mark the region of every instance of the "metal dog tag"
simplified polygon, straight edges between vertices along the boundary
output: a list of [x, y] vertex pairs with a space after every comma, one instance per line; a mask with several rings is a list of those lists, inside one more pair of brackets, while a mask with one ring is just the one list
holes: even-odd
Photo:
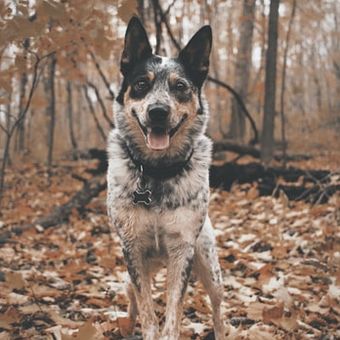
[[133, 203], [136, 204], [142, 203], [146, 205], [149, 205], [151, 202], [151, 191], [147, 189], [145, 190], [141, 190], [139, 187], [137, 190], [133, 192]]

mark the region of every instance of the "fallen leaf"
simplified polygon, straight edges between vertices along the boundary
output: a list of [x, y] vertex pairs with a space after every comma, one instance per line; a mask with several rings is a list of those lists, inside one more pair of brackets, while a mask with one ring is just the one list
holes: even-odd
[[0, 315], [0, 328], [6, 329], [10, 330], [12, 328], [11, 324], [19, 321], [20, 319], [20, 314], [17, 309], [11, 306], [7, 310], [4, 314]]
[[284, 309], [284, 305], [283, 301], [280, 301], [280, 302], [273, 306], [264, 306], [262, 312], [262, 317], [264, 322], [268, 323], [272, 321], [274, 319], [278, 319], [282, 317], [283, 315]]
[[117, 318], [118, 325], [121, 336], [126, 337], [132, 335], [133, 329], [133, 323], [131, 319], [127, 317], [121, 317]]
[[94, 327], [92, 319], [89, 319], [80, 327], [78, 332], [75, 338], [77, 340], [88, 340], [99, 339], [96, 333], [97, 333], [97, 329]]
[[20, 272], [7, 272], [5, 278], [6, 276], [6, 282], [8, 286], [12, 289], [21, 289], [25, 287], [26, 283]]

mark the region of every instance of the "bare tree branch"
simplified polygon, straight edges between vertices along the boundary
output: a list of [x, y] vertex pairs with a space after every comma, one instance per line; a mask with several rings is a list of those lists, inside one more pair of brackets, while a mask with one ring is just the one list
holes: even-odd
[[106, 87], [109, 93], [111, 101], [112, 100], [114, 100], [115, 96], [114, 92], [111, 90], [109, 81], [108, 81], [99, 64], [96, 58], [96, 57], [92, 51], [88, 49], [88, 51], [100, 76]]
[[103, 115], [105, 119], [108, 123], [111, 128], [114, 128], [114, 125], [112, 119], [109, 117], [104, 103], [98, 89], [92, 82], [88, 81], [87, 84], [88, 86], [94, 90], [98, 101], [102, 111]]
[[99, 132], [101, 137], [104, 142], [106, 141], [106, 136], [104, 131], [96, 115], [95, 110], [92, 103], [91, 99], [88, 94], [88, 88], [84, 85], [83, 84], [83, 89], [86, 100], [88, 104], [89, 110], [95, 122], [97, 129]]
[[8, 132], [6, 128], [0, 123], [0, 128], [7, 136], [8, 134]]
[[41, 57], [35, 52], [29, 49], [28, 52], [34, 55], [36, 60], [33, 67], [33, 72], [30, 90], [28, 96], [27, 102], [23, 109], [19, 114], [12, 126], [7, 131], [7, 136], [4, 149], [3, 155], [3, 159], [1, 168], [0, 173], [0, 204], [2, 199], [4, 190], [5, 173], [7, 165], [9, 154], [11, 140], [14, 133], [21, 122], [22, 122], [28, 111], [32, 101], [33, 95], [39, 80], [39, 66], [42, 60], [49, 58], [51, 55], [55, 54], [55, 51], [49, 53]]

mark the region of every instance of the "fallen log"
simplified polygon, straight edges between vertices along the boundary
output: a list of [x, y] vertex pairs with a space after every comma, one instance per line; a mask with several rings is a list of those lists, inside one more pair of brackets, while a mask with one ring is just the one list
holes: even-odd
[[[228, 162], [220, 166], [212, 165], [210, 169], [210, 185], [214, 188], [221, 188], [229, 191], [233, 183], [252, 183], [257, 182], [260, 195], [271, 195], [283, 191], [290, 200], [305, 200], [314, 203], [324, 203], [337, 191], [339, 191], [338, 185], [330, 185], [330, 178], [331, 172], [324, 170], [303, 170], [293, 167], [286, 168], [274, 167], [265, 168], [262, 164], [258, 163], [239, 164], [232, 162]], [[248, 154], [256, 158], [260, 158], [260, 151], [252, 146], [240, 145], [224, 141], [222, 142], [214, 143], [215, 150], [227, 149], [240, 154]], [[107, 155], [105, 150], [95, 149], [90, 149], [86, 154], [86, 158], [94, 158], [99, 160], [97, 168], [89, 170], [92, 173], [98, 175], [106, 172], [107, 164]], [[290, 155], [288, 159], [307, 159], [309, 155]], [[279, 179], [293, 183], [290, 185], [278, 184]], [[276, 156], [278, 159], [281, 155]], [[299, 184], [295, 183], [299, 181]]]
[[96, 176], [91, 179], [85, 182], [82, 188], [73, 195], [68, 202], [60, 206], [55, 207], [49, 215], [39, 218], [30, 224], [20, 225], [12, 227], [11, 230], [8, 230], [0, 234], [0, 244], [8, 242], [14, 233], [18, 235], [24, 231], [29, 228], [37, 226], [44, 229], [61, 224], [67, 223], [72, 212], [75, 209], [79, 211], [83, 210], [88, 203], [94, 198], [98, 196], [100, 192], [106, 189], [106, 176]]
[[[238, 144], [225, 140], [221, 140], [223, 141], [218, 141], [213, 143], [213, 150], [215, 154], [215, 152], [228, 151], [233, 152], [243, 156], [244, 155], [248, 155], [258, 159], [260, 159], [260, 150], [254, 146], [250, 145], [246, 145]], [[308, 160], [312, 158], [311, 156], [306, 154], [302, 154], [290, 155], [289, 154], [285, 156], [286, 161], [295, 161]], [[274, 159], [280, 162], [283, 158], [283, 155], [279, 154], [274, 154]]]
[[266, 168], [259, 163], [240, 164], [234, 163], [226, 163], [220, 166], [212, 165], [210, 169], [210, 186], [214, 188], [219, 188], [229, 191], [234, 183], [244, 184], [245, 183], [257, 183], [258, 190], [260, 195], [278, 195], [282, 190], [290, 200], [304, 200], [313, 203], [326, 203], [331, 195], [340, 190], [340, 184], [331, 180], [333, 175], [338, 176], [326, 170], [311, 170], [307, 171], [292, 167], [287, 169], [270, 167]]
[[75, 194], [68, 202], [63, 205], [57, 207], [52, 211], [50, 215], [37, 219], [34, 224], [47, 228], [58, 224], [67, 223], [73, 209], [79, 210], [84, 208], [94, 197], [98, 196], [100, 192], [106, 188], [106, 180], [105, 176], [97, 176], [84, 183], [83, 188], [77, 192]]

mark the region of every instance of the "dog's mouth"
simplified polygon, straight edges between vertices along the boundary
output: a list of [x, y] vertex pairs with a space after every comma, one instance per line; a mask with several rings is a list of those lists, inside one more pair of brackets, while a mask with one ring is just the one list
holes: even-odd
[[147, 145], [150, 149], [159, 151], [164, 150], [168, 148], [170, 144], [170, 134], [168, 130], [164, 128], [160, 127], [152, 127], [147, 129], [146, 139]]
[[147, 146], [152, 150], [157, 151], [161, 151], [167, 149], [170, 145], [170, 140], [177, 132], [188, 117], [188, 115], [184, 114], [178, 124], [173, 128], [169, 128], [162, 126], [156, 125], [152, 125], [149, 127], [144, 126], [140, 121], [136, 113], [133, 111], [133, 115], [136, 119], [145, 137]]

